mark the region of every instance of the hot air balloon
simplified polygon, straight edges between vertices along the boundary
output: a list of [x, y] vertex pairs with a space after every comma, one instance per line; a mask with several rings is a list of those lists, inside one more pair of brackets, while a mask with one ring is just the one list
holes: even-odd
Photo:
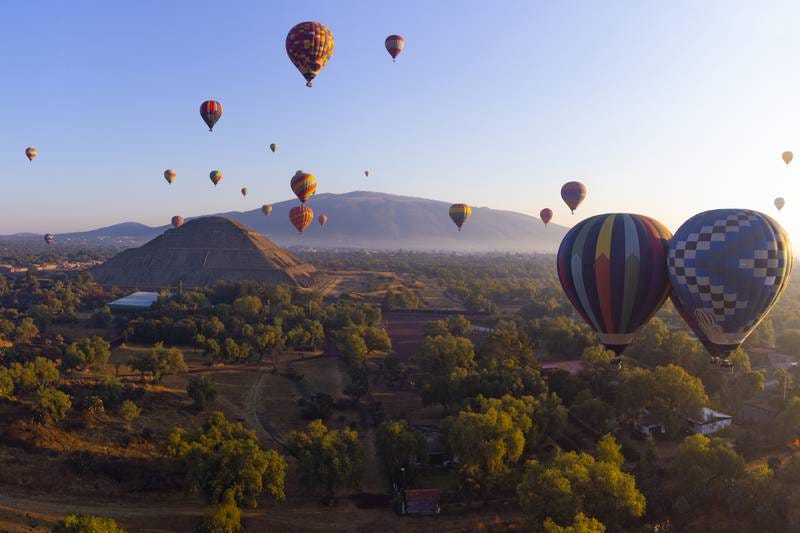
[[277, 151], [278, 145], [275, 143], [271, 143], [269, 146], [270, 150], [274, 153]]
[[547, 226], [553, 216], [553, 212], [550, 208], [545, 208], [540, 211], [540, 217], [544, 224]]
[[176, 178], [176, 171], [172, 169], [168, 169], [164, 171], [164, 177], [167, 182], [171, 185]]
[[775, 220], [759, 212], [743, 209], [719, 209], [698, 214], [686, 221], [677, 231], [670, 244], [667, 265], [673, 290], [671, 296], [677, 310], [714, 358], [725, 357], [738, 348], [774, 305], [787, 284], [793, 264], [791, 244], [785, 231]]
[[301, 202], [304, 203], [315, 193], [317, 186], [316, 179], [312, 174], [301, 171], [297, 171], [291, 180], [290, 184], [291, 188]]
[[399, 35], [389, 35], [385, 40], [385, 46], [387, 50], [393, 59], [393, 63], [395, 61], [397, 56], [401, 53], [404, 47], [404, 38]]
[[213, 131], [213, 128], [217, 121], [221, 118], [223, 111], [222, 105], [218, 101], [212, 100], [207, 100], [200, 105], [200, 112], [201, 116], [209, 128], [209, 131]]
[[37, 149], [34, 147], [27, 147], [25, 151], [25, 153], [30, 162], [37, 156]]
[[365, 170], [364, 173], [365, 176], [368, 177], [369, 177], [369, 170]]
[[784, 198], [780, 197], [779, 197], [774, 200], [774, 204], [776, 208], [780, 211], [784, 207], [785, 203], [785, 202]]
[[261, 209], [263, 213], [265, 216], [269, 216], [273, 210], [272, 205], [269, 205], [265, 204], [264, 206], [263, 204]]
[[323, 214], [318, 217], [318, 221], [321, 227], [322, 226], [323, 227], [327, 225], [328, 221], [328, 216]]
[[561, 192], [562, 199], [568, 206], [573, 214], [575, 209], [580, 205], [587, 195], [587, 189], [582, 183], [575, 181], [565, 183], [562, 187]]
[[314, 214], [312, 209], [304, 205], [298, 206], [291, 209], [289, 213], [290, 220], [299, 233], [303, 233], [307, 227], [311, 224], [314, 218]]
[[184, 218], [181, 216], [177, 216], [177, 215], [172, 217], [171, 222], [174, 228], [178, 228], [184, 224]]
[[782, 158], [786, 165], [788, 165], [793, 159], [793, 152], [791, 151], [784, 151], [782, 154]]
[[323, 24], [316, 22], [303, 22], [294, 26], [289, 32], [286, 39], [286, 50], [290, 59], [307, 81], [306, 86], [311, 87], [312, 81], [326, 64], [333, 54], [334, 48], [334, 38], [332, 32]]
[[665, 301], [670, 288], [666, 262], [670, 232], [660, 223], [648, 217], [634, 214], [602, 214], [585, 219], [570, 229], [560, 244], [557, 259], [558, 274], [562, 287], [571, 303], [583, 318], [596, 332], [601, 343], [619, 355], [632, 340], [637, 329], [647, 322]]
[[248, 193], [248, 189], [247, 187], [243, 187], [241, 190], [241, 193], [243, 197], [247, 197], [246, 196]]
[[50, 245], [54, 242], [55, 238], [54, 234], [48, 233], [43, 236], [45, 242], [49, 245]]
[[215, 187], [220, 182], [222, 178], [222, 174], [219, 170], [214, 170], [210, 172], [210, 178]]
[[462, 204], [454, 204], [450, 206], [449, 211], [449, 215], [452, 220], [457, 226], [460, 232], [463, 225], [466, 221], [471, 215], [471, 209], [469, 205], [461, 203]]

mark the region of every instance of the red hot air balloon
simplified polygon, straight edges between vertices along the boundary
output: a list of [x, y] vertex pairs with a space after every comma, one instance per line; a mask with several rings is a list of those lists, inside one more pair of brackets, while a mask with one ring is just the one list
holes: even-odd
[[222, 105], [218, 101], [212, 100], [207, 100], [200, 105], [200, 112], [201, 116], [209, 128], [209, 131], [213, 131], [213, 128], [217, 121], [221, 118], [223, 111]]
[[290, 184], [291, 188], [301, 202], [304, 203], [315, 193], [317, 186], [316, 179], [312, 174], [301, 171], [297, 171], [291, 180]]
[[586, 186], [579, 182], [575, 181], [571, 181], [566, 183], [562, 186], [561, 193], [562, 198], [568, 206], [573, 214], [575, 209], [580, 205], [587, 195], [587, 190]]
[[652, 317], [665, 301], [670, 289], [667, 260], [670, 232], [660, 223], [646, 216], [631, 214], [605, 214], [591, 217], [572, 227], [560, 244], [557, 257], [558, 276], [563, 289], [571, 303], [584, 319], [596, 332], [601, 343], [619, 355], [632, 340], [636, 331]]
[[404, 47], [404, 38], [399, 35], [389, 35], [385, 40], [385, 46], [387, 50], [393, 59], [393, 63], [397, 57], [402, 51]]
[[176, 215], [172, 217], [171, 222], [174, 228], [178, 228], [184, 224], [184, 218], [181, 216]]
[[320, 226], [324, 227], [327, 225], [328, 221], [328, 216], [323, 214], [318, 217], [318, 221], [320, 225]]
[[286, 38], [286, 50], [290, 59], [307, 81], [306, 86], [311, 87], [312, 81], [322, 69], [333, 55], [334, 47], [334, 38], [332, 32], [324, 25], [318, 22], [303, 22], [294, 26], [289, 32]]
[[289, 213], [290, 220], [293, 226], [302, 234], [309, 225], [313, 222], [314, 216], [313, 210], [309, 207], [303, 205], [297, 206], [291, 209]]
[[546, 227], [551, 220], [553, 216], [553, 212], [550, 208], [545, 208], [540, 211], [540, 217]]

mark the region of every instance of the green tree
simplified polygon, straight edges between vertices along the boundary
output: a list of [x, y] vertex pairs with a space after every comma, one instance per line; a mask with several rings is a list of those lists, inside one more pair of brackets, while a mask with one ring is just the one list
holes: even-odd
[[256, 296], [242, 296], [233, 301], [232, 308], [234, 313], [249, 321], [254, 321], [258, 319], [262, 312], [263, 306], [261, 299]]
[[425, 370], [436, 376], [445, 376], [450, 374], [457, 368], [470, 368], [474, 366], [475, 355], [473, 346], [469, 339], [449, 335], [447, 336], [427, 337], [416, 356], [417, 363]]
[[13, 377], [11, 372], [8, 368], [4, 367], [0, 367], [0, 399], [7, 398], [13, 394], [14, 390], [14, 382]]
[[386, 472], [392, 478], [396, 478], [401, 468], [405, 469], [407, 480], [413, 479], [417, 463], [425, 460], [427, 452], [427, 444], [424, 435], [409, 428], [405, 420], [385, 421], [379, 427], [376, 434], [376, 445], [377, 451]]
[[215, 505], [210, 515], [203, 520], [196, 530], [196, 533], [235, 533], [241, 530], [241, 511], [237, 505], [232, 491], [227, 491], [219, 504]]
[[114, 519], [99, 516], [76, 514], [71, 514], [54, 525], [52, 533], [125, 533], [125, 530], [120, 527]]
[[334, 499], [336, 488], [345, 487], [354, 488], [359, 485], [363, 469], [363, 452], [356, 432], [350, 429], [330, 430], [320, 419], [309, 423], [305, 431], [294, 431], [289, 434], [287, 442], [287, 450], [298, 462], [298, 470], [302, 484], [308, 487], [324, 489], [328, 499]]
[[566, 526], [562, 526], [555, 523], [551, 518], [547, 518], [544, 522], [543, 527], [544, 533], [605, 533], [606, 527], [598, 520], [587, 516], [582, 513], [578, 513], [571, 524]]
[[47, 387], [38, 389], [34, 403], [34, 413], [37, 419], [43, 422], [57, 422], [65, 418], [72, 406], [71, 398], [65, 393], [54, 388]]
[[377, 351], [386, 351], [391, 350], [392, 347], [390, 338], [388, 334], [384, 329], [376, 327], [366, 327], [363, 332], [363, 336], [367, 349], [367, 354]]
[[14, 337], [13, 339], [16, 344], [30, 344], [39, 334], [39, 329], [34, 322], [32, 318], [26, 316], [16, 328]]
[[211, 503], [223, 503], [229, 494], [236, 503], [256, 507], [258, 495], [265, 493], [280, 501], [285, 497], [284, 488], [286, 465], [284, 458], [274, 450], [262, 450], [254, 432], [241, 424], [229, 422], [221, 412], [214, 412], [198, 434], [190, 434], [182, 429], [175, 429], [170, 436], [166, 446], [167, 455], [181, 459], [193, 487], [204, 492]]
[[63, 367], [68, 370], [75, 369], [80, 371], [89, 368], [96, 370], [100, 370], [107, 363], [111, 353], [110, 346], [102, 337], [94, 336], [90, 338], [84, 338], [79, 341], [71, 343], [65, 350], [62, 360]]
[[164, 347], [163, 343], [158, 342], [152, 350], [138, 354], [131, 359], [128, 363], [132, 368], [140, 372], [144, 381], [145, 372], [150, 372], [153, 376], [155, 381], [160, 381], [164, 376], [186, 371], [187, 367], [183, 358], [183, 354], [179, 349], [172, 347]]
[[204, 410], [208, 402], [214, 401], [217, 396], [217, 391], [213, 380], [207, 375], [194, 376], [189, 378], [186, 389], [188, 395], [193, 401], [194, 407], [199, 410]]
[[625, 459], [622, 453], [621, 447], [610, 433], [605, 435], [597, 442], [596, 453], [596, 459], [599, 461], [603, 461], [617, 466], [618, 467], [622, 467]]
[[686, 437], [679, 447], [676, 455], [670, 465], [671, 478], [675, 484], [677, 493], [687, 500], [692, 508], [699, 508], [714, 500], [726, 498], [734, 483], [744, 472], [744, 460], [733, 448], [729, 441], [718, 438], [711, 439], [699, 434]]
[[128, 400], [123, 400], [118, 410], [118, 414], [122, 420], [129, 424], [139, 417], [141, 413], [141, 408], [138, 407], [134, 401]]

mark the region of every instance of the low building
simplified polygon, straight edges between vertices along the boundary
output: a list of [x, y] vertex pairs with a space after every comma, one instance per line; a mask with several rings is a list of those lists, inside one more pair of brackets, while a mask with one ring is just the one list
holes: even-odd
[[659, 434], [666, 434], [666, 424], [654, 414], [645, 409], [638, 418], [635, 425], [635, 430], [645, 438], [654, 437]]
[[400, 515], [421, 515], [426, 516], [437, 515], [441, 512], [440, 505], [440, 491], [437, 489], [407, 489], [402, 492], [402, 497], [400, 503]]
[[780, 410], [765, 403], [766, 402], [752, 401], [745, 401], [739, 414], [737, 420], [749, 423], [761, 423], [770, 422], [776, 418], [780, 412]]
[[159, 293], [155, 292], [145, 292], [139, 291], [109, 303], [108, 306], [112, 312], [121, 312], [142, 311], [150, 309], [159, 299]]
[[688, 419], [689, 428], [692, 433], [698, 434], [709, 435], [718, 432], [732, 424], [732, 416], [714, 410], [703, 406], [701, 409], [700, 415], [697, 419], [693, 418]]

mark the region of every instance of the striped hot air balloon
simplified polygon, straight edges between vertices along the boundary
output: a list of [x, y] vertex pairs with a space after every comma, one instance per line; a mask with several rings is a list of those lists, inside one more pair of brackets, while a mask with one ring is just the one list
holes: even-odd
[[389, 35], [385, 40], [385, 46], [387, 50], [393, 59], [393, 63], [397, 57], [402, 51], [404, 47], [404, 38], [399, 35]]
[[328, 216], [323, 214], [318, 217], [318, 221], [321, 227], [325, 227], [327, 225], [328, 221]]
[[30, 162], [37, 156], [37, 149], [34, 147], [27, 147], [25, 151], [25, 154], [27, 158], [28, 158]]
[[209, 176], [211, 180], [215, 187], [216, 187], [219, 182], [220, 182], [222, 178], [222, 174], [221, 172], [217, 170], [212, 170], [214, 171], [211, 171]]
[[451, 219], [457, 226], [460, 232], [463, 225], [466, 221], [471, 215], [471, 208], [469, 205], [462, 203], [451, 205], [449, 209], [449, 215]]
[[546, 227], [551, 220], [553, 216], [553, 212], [550, 208], [545, 208], [540, 211], [540, 217]]
[[200, 112], [201, 116], [209, 128], [209, 131], [213, 131], [213, 127], [221, 117], [223, 112], [222, 106], [218, 101], [212, 100], [207, 100], [200, 105]]
[[332, 32], [324, 25], [318, 22], [303, 22], [294, 26], [289, 32], [286, 38], [286, 50], [290, 59], [307, 81], [306, 85], [311, 88], [312, 82], [334, 53], [334, 38]]
[[677, 231], [670, 244], [667, 265], [673, 289], [671, 299], [682, 316], [713, 357], [725, 357], [739, 347], [774, 305], [787, 285], [793, 264], [793, 255], [788, 235], [775, 220], [759, 212], [743, 209], [719, 209], [698, 214], [686, 221]]
[[268, 205], [266, 204], [261, 206], [263, 207], [261, 208], [262, 212], [265, 216], [269, 216], [272, 212], [273, 208], [272, 205]]
[[171, 185], [174, 181], [176, 178], [176, 171], [172, 169], [168, 169], [164, 171], [164, 177], [167, 182]]
[[305, 230], [314, 220], [314, 215], [313, 211], [310, 207], [303, 205], [294, 207], [290, 210], [289, 215], [290, 220], [293, 226], [302, 234]]
[[605, 214], [591, 217], [575, 225], [562, 240], [557, 257], [558, 274], [562, 287], [571, 303], [583, 318], [597, 333], [599, 341], [619, 355], [632, 340], [637, 329], [646, 323], [665, 301], [670, 288], [666, 261], [670, 232], [660, 223], [646, 216], [631, 214]]
[[290, 185], [294, 193], [303, 204], [315, 193], [317, 186], [316, 179], [312, 174], [301, 171], [297, 171], [291, 180]]
[[575, 181], [571, 181], [566, 183], [562, 186], [561, 193], [562, 198], [570, 209], [573, 215], [574, 211], [582, 202], [586, 198], [587, 190], [586, 186], [579, 182]]
[[178, 228], [184, 224], [184, 218], [181, 216], [176, 215], [172, 217], [171, 222], [174, 228]]

